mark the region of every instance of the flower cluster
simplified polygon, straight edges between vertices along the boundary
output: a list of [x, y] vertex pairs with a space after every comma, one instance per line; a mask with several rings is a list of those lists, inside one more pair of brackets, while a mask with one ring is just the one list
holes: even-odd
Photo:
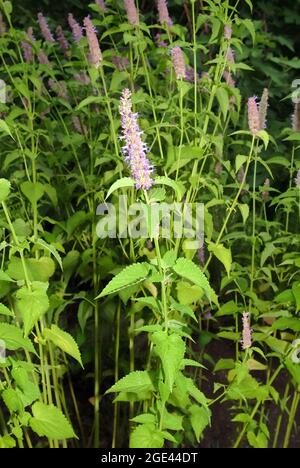
[[68, 21], [70, 28], [71, 28], [74, 41], [77, 43], [82, 39], [83, 35], [82, 28], [71, 13], [69, 13], [68, 17]]
[[162, 25], [167, 24], [168, 26], [172, 26], [173, 23], [169, 15], [168, 7], [167, 5], [167, 1], [165, 0], [157, 0], [157, 5], [159, 16], [159, 21]]
[[267, 114], [268, 106], [269, 92], [267, 88], [265, 88], [263, 92], [261, 100], [259, 106], [259, 112], [260, 126], [260, 130], [262, 130], [266, 128], [267, 126]]
[[250, 314], [244, 311], [242, 320], [243, 322], [243, 331], [242, 346], [244, 350], [249, 349], [252, 345], [252, 333], [250, 325]]
[[97, 68], [99, 68], [103, 59], [99, 43], [97, 36], [96, 31], [89, 17], [84, 18], [84, 25], [88, 42], [90, 51], [89, 58], [90, 63], [96, 67]]
[[186, 77], [186, 67], [184, 58], [183, 53], [180, 47], [176, 45], [171, 51], [172, 59], [175, 72], [177, 81], [178, 80], [185, 79]]
[[56, 33], [57, 39], [59, 43], [61, 48], [64, 52], [68, 51], [69, 47], [69, 45], [67, 39], [66, 39], [62, 28], [59, 24], [56, 29]]
[[124, 4], [127, 14], [128, 21], [131, 25], [135, 26], [139, 25], [139, 17], [137, 9], [134, 0], [124, 0]]
[[295, 106], [295, 110], [293, 115], [292, 118], [292, 126], [294, 131], [296, 132], [300, 132], [300, 102], [298, 102]]
[[142, 141], [141, 136], [143, 133], [140, 129], [138, 122], [138, 114], [132, 111], [131, 91], [128, 89], [123, 89], [119, 110], [121, 115], [122, 135], [121, 139], [124, 140], [125, 144], [122, 149], [125, 159], [128, 164], [137, 189], [148, 190], [154, 183], [151, 175], [153, 169], [146, 155], [148, 151], [146, 144]]
[[248, 120], [249, 128], [253, 136], [255, 136], [260, 130], [261, 129], [260, 124], [260, 117], [256, 97], [250, 97], [248, 101]]
[[106, 6], [104, 0], [95, 0], [95, 2], [99, 7], [101, 12], [105, 12], [106, 10]]
[[55, 40], [52, 34], [46, 19], [43, 15], [42, 13], [38, 13], [38, 21], [40, 28], [42, 34], [46, 42], [53, 43], [55, 42]]

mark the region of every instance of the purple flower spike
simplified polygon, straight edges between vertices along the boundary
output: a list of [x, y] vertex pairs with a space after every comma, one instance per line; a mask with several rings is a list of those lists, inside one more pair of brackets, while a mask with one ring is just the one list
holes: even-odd
[[89, 17], [84, 18], [84, 26], [86, 31], [86, 35], [88, 40], [89, 48], [90, 51], [89, 58], [90, 63], [96, 67], [94, 68], [99, 68], [101, 64], [102, 60], [102, 55], [99, 43], [97, 36], [96, 31]]
[[53, 43], [55, 42], [55, 40], [52, 34], [46, 19], [43, 15], [42, 13], [38, 13], [38, 21], [40, 28], [42, 34], [46, 42]]
[[95, 2], [99, 7], [101, 12], [105, 12], [106, 10], [106, 6], [104, 0], [95, 0]]
[[143, 133], [140, 129], [138, 122], [138, 114], [132, 112], [131, 90], [127, 89], [123, 89], [119, 110], [122, 118], [121, 122], [122, 128], [122, 135], [121, 139], [124, 140], [125, 144], [122, 149], [125, 159], [128, 164], [137, 189], [149, 190], [154, 182], [151, 176], [153, 169], [146, 155], [148, 151], [146, 144], [142, 141], [141, 136]]
[[186, 67], [182, 50], [178, 45], [171, 50], [173, 64], [176, 76], [176, 79], [180, 80], [181, 79], [185, 79], [186, 77]]
[[70, 28], [71, 28], [74, 41], [74, 42], [79, 43], [83, 36], [82, 28], [71, 13], [69, 13], [68, 17], [68, 21]]
[[135, 26], [139, 25], [139, 17], [135, 3], [135, 1], [133, 0], [124, 0], [124, 4], [127, 14], [128, 21], [131, 25]]
[[173, 22], [170, 17], [166, 0], [157, 0], [157, 5], [159, 16], [159, 21], [162, 25], [167, 24], [168, 26], [172, 26], [173, 24]]
[[253, 136], [257, 134], [260, 130], [260, 119], [258, 107], [256, 99], [256, 97], [250, 97], [248, 101], [248, 118], [249, 128]]

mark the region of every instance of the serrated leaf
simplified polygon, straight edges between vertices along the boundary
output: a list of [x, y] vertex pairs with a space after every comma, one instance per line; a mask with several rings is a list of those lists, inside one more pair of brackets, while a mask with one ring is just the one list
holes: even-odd
[[13, 139], [14, 139], [11, 132], [9, 127], [5, 121], [1, 119], [0, 120], [0, 130], [1, 132], [5, 132], [7, 134]]
[[149, 414], [141, 414], [131, 419], [131, 421], [136, 423], [143, 424], [155, 424], [155, 418], [154, 414], [153, 414], [147, 413]]
[[139, 448], [162, 448], [164, 444], [164, 439], [162, 433], [158, 430], [154, 424], [144, 424], [135, 428], [130, 437], [130, 449]]
[[138, 393], [143, 392], [154, 391], [154, 386], [151, 374], [147, 371], [134, 371], [129, 374], [121, 379], [110, 388], [106, 393], [120, 392], [133, 393]]
[[229, 108], [229, 98], [227, 90], [223, 87], [219, 87], [216, 92], [216, 94], [224, 119], [226, 118]]
[[16, 294], [17, 302], [17, 307], [21, 314], [24, 324], [24, 335], [27, 336], [40, 318], [46, 313], [49, 307], [49, 300], [47, 295], [48, 283], [36, 282], [31, 283], [31, 289], [29, 289], [25, 286], [18, 290]]
[[208, 250], [212, 252], [224, 266], [226, 270], [228, 276], [230, 276], [230, 274], [232, 263], [232, 257], [231, 250], [227, 248], [222, 244], [217, 244], [209, 243], [208, 248]]
[[10, 182], [6, 179], [2, 178], [0, 180], [0, 203], [4, 202], [9, 195], [11, 186]]
[[176, 263], [173, 269], [178, 275], [183, 277], [187, 279], [204, 290], [209, 300], [213, 300], [215, 298], [215, 294], [211, 287], [207, 278], [203, 272], [195, 264], [192, 260], [187, 259], [183, 258], [179, 258]]
[[62, 270], [63, 270], [62, 261], [60, 254], [58, 252], [55, 247], [49, 244], [42, 239], [38, 239], [36, 243], [37, 245], [41, 245], [43, 248], [47, 250], [54, 256], [58, 263], [61, 269]]
[[67, 354], [71, 356], [78, 361], [81, 366], [83, 367], [81, 356], [78, 346], [76, 342], [72, 336], [55, 325], [51, 325], [51, 329], [45, 329], [44, 334], [45, 338], [53, 343], [60, 349]]
[[194, 431], [198, 444], [200, 441], [201, 435], [202, 435], [205, 428], [209, 425], [210, 425], [211, 417], [211, 412], [208, 408], [200, 407], [197, 405], [191, 405], [189, 408], [190, 419], [192, 427]]
[[43, 195], [45, 190], [43, 184], [36, 182], [26, 181], [21, 184], [21, 190], [22, 192], [31, 203], [34, 206]]
[[6, 349], [14, 351], [22, 348], [30, 352], [35, 352], [32, 342], [28, 338], [24, 338], [22, 330], [13, 325], [8, 324], [4, 323], [0, 323], [0, 339], [5, 343]]
[[132, 286], [139, 283], [144, 281], [147, 277], [149, 272], [150, 266], [146, 263], [138, 263], [131, 265], [122, 270], [119, 274], [114, 277], [104, 289], [101, 294], [96, 297], [96, 299], [103, 297], [110, 294], [113, 294], [127, 287]]
[[181, 367], [181, 364], [184, 357], [185, 351], [185, 343], [179, 335], [175, 334], [169, 335], [162, 331], [156, 332], [152, 335], [151, 340], [155, 346], [155, 352], [159, 357], [161, 361], [165, 377], [165, 381], [171, 393], [177, 375]]
[[10, 316], [14, 316], [13, 312], [11, 312], [9, 308], [4, 305], [0, 303], [0, 315]]
[[16, 390], [11, 388], [8, 388], [3, 391], [1, 396], [5, 404], [11, 413], [16, 412], [20, 412], [24, 409], [23, 404]]
[[74, 431], [70, 423], [61, 411], [61, 410], [53, 405], [46, 405], [40, 402], [36, 402], [32, 407], [33, 416], [30, 420], [30, 426], [34, 432], [38, 434], [39, 437], [47, 437], [51, 439], [55, 439], [59, 440], [72, 438], [76, 438]]

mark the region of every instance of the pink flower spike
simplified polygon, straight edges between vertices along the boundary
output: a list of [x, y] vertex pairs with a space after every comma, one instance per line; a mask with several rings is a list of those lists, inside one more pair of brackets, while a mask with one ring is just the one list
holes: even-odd
[[169, 26], [173, 26], [173, 22], [170, 17], [166, 0], [157, 0], [157, 5], [159, 16], [159, 20], [160, 24], [164, 25], [165, 24]]
[[245, 312], [244, 311], [242, 320], [243, 322], [243, 333], [242, 346], [244, 350], [251, 348], [252, 344], [252, 333], [250, 325], [250, 314]]
[[258, 107], [256, 99], [256, 97], [250, 97], [248, 101], [248, 119], [249, 129], [251, 132], [254, 137], [260, 130], [260, 119]]
[[186, 67], [182, 50], [178, 45], [171, 50], [172, 59], [175, 72], [177, 81], [178, 80], [187, 78], [186, 77]]
[[90, 52], [89, 56], [89, 60], [91, 64], [95, 66], [95, 68], [99, 68], [103, 59], [99, 43], [97, 36], [96, 31], [89, 17], [84, 18], [84, 24]]
[[137, 9], [134, 0], [124, 0], [124, 4], [127, 14], [128, 21], [131, 25], [135, 26], [139, 25], [139, 17]]
[[42, 13], [38, 13], [38, 21], [40, 28], [42, 34], [46, 42], [53, 43], [55, 42], [55, 40], [52, 34], [46, 19], [43, 15]]

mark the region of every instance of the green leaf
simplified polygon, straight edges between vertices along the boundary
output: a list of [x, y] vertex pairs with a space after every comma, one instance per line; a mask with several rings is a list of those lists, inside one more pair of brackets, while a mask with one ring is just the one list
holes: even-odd
[[36, 402], [32, 407], [33, 416], [30, 420], [30, 426], [34, 432], [38, 434], [39, 437], [47, 437], [51, 439], [55, 439], [59, 440], [72, 438], [76, 438], [74, 431], [70, 423], [67, 419], [59, 409], [53, 405], [46, 405], [40, 402]]
[[135, 428], [130, 437], [130, 449], [139, 448], [162, 448], [164, 444], [164, 438], [162, 434], [156, 427], [154, 424], [144, 424]]
[[178, 281], [176, 285], [177, 293], [177, 297], [180, 304], [184, 307], [184, 306], [188, 306], [197, 302], [203, 297], [204, 293], [203, 289], [200, 287], [195, 285], [191, 285], [191, 284], [185, 281]]
[[295, 317], [284, 317], [277, 319], [271, 327], [275, 330], [283, 330], [290, 329], [296, 332], [300, 332], [300, 319]]
[[300, 132], [295, 132], [293, 133], [283, 140], [284, 141], [300, 141]]
[[131, 265], [122, 270], [119, 274], [114, 277], [104, 289], [101, 294], [96, 297], [96, 299], [103, 297], [110, 294], [113, 294], [123, 289], [133, 285], [138, 284], [144, 281], [147, 277], [149, 272], [150, 266], [146, 263], [138, 263]]
[[257, 135], [261, 140], [263, 140], [265, 148], [266, 150], [269, 144], [270, 138], [270, 137], [268, 133], [264, 130], [262, 130], [258, 132]]
[[231, 250], [227, 248], [222, 244], [217, 244], [209, 243], [208, 248], [208, 250], [212, 252], [224, 266], [226, 270], [228, 276], [229, 278], [230, 274], [232, 263], [232, 257]]
[[243, 219], [243, 223], [246, 224], [246, 222], [249, 216], [250, 211], [249, 206], [248, 204], [239, 204], [238, 206], [242, 215]]
[[13, 312], [10, 311], [10, 309], [1, 303], [0, 304], [0, 315], [11, 316], [13, 317], [14, 316]]
[[31, 290], [25, 286], [18, 290], [16, 295], [17, 299], [17, 306], [22, 316], [24, 324], [24, 332], [25, 336], [28, 336], [32, 329], [39, 319], [41, 317], [46, 313], [49, 307], [49, 300], [47, 295], [48, 283], [36, 282], [31, 283]]
[[202, 407], [197, 406], [199, 405], [191, 405], [189, 408], [190, 419], [192, 427], [194, 431], [196, 438], [199, 444], [199, 442], [204, 430], [209, 424], [210, 426], [211, 418], [211, 412], [208, 408]]
[[11, 187], [11, 185], [9, 181], [7, 179], [1, 178], [0, 181], [0, 203], [4, 202], [9, 195]]
[[75, 110], [78, 111], [91, 104], [95, 103], [99, 103], [104, 99], [100, 96], [88, 96], [88, 97], [82, 100], [78, 105]]
[[52, 254], [57, 261], [61, 269], [62, 270], [63, 270], [62, 261], [60, 254], [58, 252], [55, 247], [49, 244], [42, 239], [38, 239], [36, 243], [36, 244], [41, 246]]
[[215, 300], [216, 296], [210, 285], [206, 276], [205, 275], [195, 263], [191, 260], [183, 258], [179, 258], [173, 268], [178, 275], [183, 277], [187, 279], [204, 290], [209, 300]]
[[2, 271], [0, 271], [0, 281], [13, 282], [13, 280], [6, 272]]
[[34, 183], [30, 181], [26, 181], [21, 184], [21, 190], [24, 195], [25, 195], [32, 205], [35, 205], [38, 201], [44, 194], [44, 186], [40, 183], [38, 182]]
[[72, 336], [68, 333], [60, 329], [60, 328], [53, 324], [51, 327], [51, 329], [47, 328], [44, 330], [44, 334], [45, 338], [53, 343], [60, 349], [67, 354], [71, 356], [78, 361], [81, 366], [83, 367], [81, 356], [78, 346], [76, 342]]
[[5, 121], [1, 119], [0, 120], [0, 132], [2, 132], [6, 133], [13, 139], [14, 139], [11, 132], [9, 127]]
[[128, 177], [123, 177], [125, 178], [118, 179], [109, 189], [105, 199], [107, 199], [112, 193], [121, 188], [127, 188], [134, 187], [134, 181], [133, 179]]
[[238, 307], [234, 301], [232, 300], [222, 305], [220, 309], [215, 315], [217, 317], [232, 315], [235, 315], [238, 311]]
[[250, 32], [252, 39], [254, 45], [255, 42], [256, 32], [255, 30], [254, 23], [249, 19], [245, 19], [242, 21], [244, 25], [248, 30]]
[[300, 309], [300, 283], [293, 283], [292, 288], [292, 292], [295, 299], [296, 305], [296, 311], [297, 313]]
[[169, 335], [162, 331], [156, 332], [152, 335], [151, 340], [155, 346], [155, 351], [161, 360], [164, 373], [165, 381], [171, 393], [177, 375], [180, 370], [182, 362], [185, 352], [185, 344], [183, 340], [179, 335], [175, 334]]
[[236, 173], [238, 172], [243, 165], [244, 164], [245, 164], [248, 159], [248, 156], [242, 155], [237, 155], [236, 159], [235, 160], [235, 167]]
[[[29, 281], [34, 281], [47, 282], [53, 275], [55, 271], [55, 264], [53, 260], [49, 257], [41, 257], [39, 258], [26, 258], [25, 261], [26, 268], [28, 275]], [[23, 266], [22, 261], [19, 257], [12, 257], [8, 265], [7, 272], [13, 279], [18, 281], [26, 279]]]
[[7, 349], [12, 351], [17, 350], [22, 348], [30, 352], [34, 353], [35, 351], [32, 342], [28, 338], [24, 338], [22, 330], [13, 325], [8, 324], [4, 323], [0, 323], [0, 339], [4, 342]]
[[16, 442], [11, 436], [7, 435], [0, 437], [0, 447], [1, 449], [8, 448], [15, 448], [16, 446]]
[[214, 369], [214, 373], [215, 372], [223, 370], [227, 370], [234, 369], [235, 365], [235, 363], [233, 359], [220, 359], [216, 364]]
[[177, 195], [179, 201], [181, 200], [184, 194], [184, 193], [181, 186], [178, 183], [171, 179], [165, 176], [160, 176], [155, 178], [155, 185], [165, 185], [170, 187], [174, 190]]
[[5, 404], [11, 413], [16, 412], [20, 412], [24, 409], [23, 404], [16, 390], [11, 388], [7, 388], [9, 389], [5, 389], [2, 393], [2, 398]]
[[155, 418], [154, 414], [153, 414], [147, 413], [149, 414], [141, 414], [131, 419], [131, 421], [136, 423], [143, 424], [155, 424]]
[[229, 108], [229, 98], [227, 90], [223, 87], [219, 87], [216, 92], [216, 94], [224, 119], [226, 118]]
[[108, 390], [105, 392], [108, 393], [118, 392], [137, 393], [150, 391], [154, 391], [154, 386], [151, 374], [147, 371], [134, 371], [129, 374], [121, 379]]

